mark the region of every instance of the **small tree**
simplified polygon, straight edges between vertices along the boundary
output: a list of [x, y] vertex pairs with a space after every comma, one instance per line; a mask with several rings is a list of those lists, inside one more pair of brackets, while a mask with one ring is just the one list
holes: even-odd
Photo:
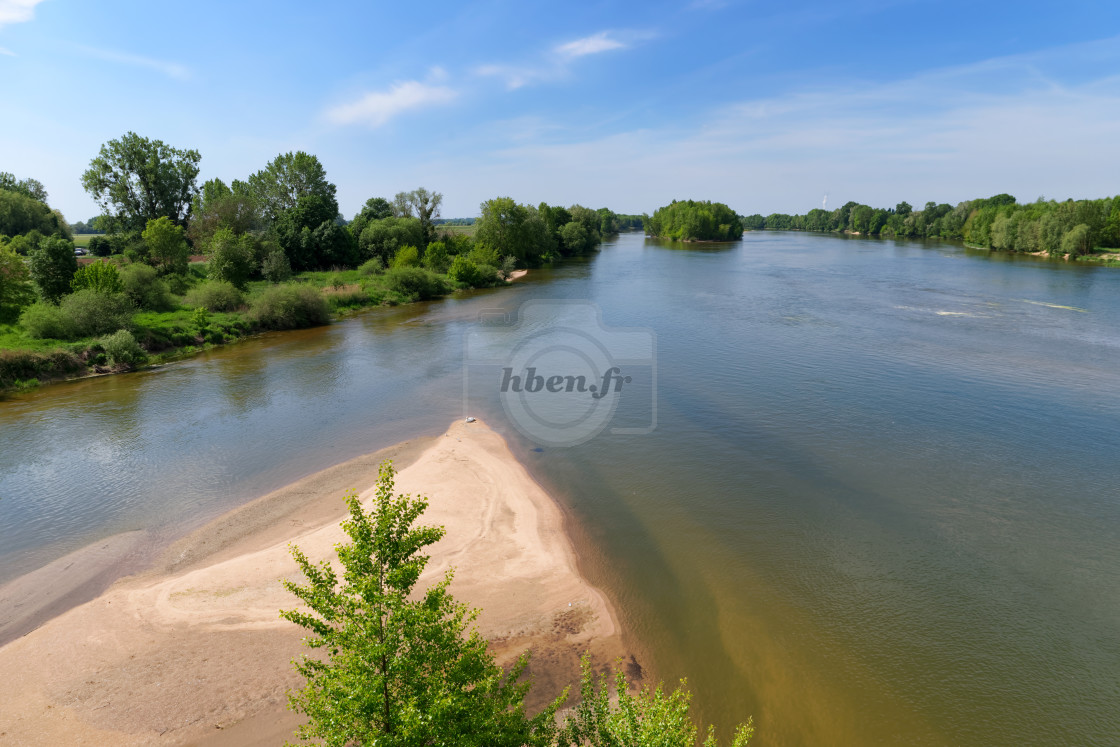
[[427, 506], [427, 499], [394, 494], [394, 472], [391, 462], [382, 464], [372, 509], [366, 514], [354, 492], [346, 496], [350, 516], [342, 525], [351, 542], [336, 547], [343, 573], [341, 579], [328, 561], [313, 565], [298, 547], [291, 551], [308, 583], [283, 582], [311, 611], [283, 610], [281, 616], [313, 632], [306, 645], [324, 652], [320, 658], [305, 657], [294, 665], [308, 681], [303, 690], [289, 693], [290, 707], [310, 719], [297, 733], [304, 740], [320, 740], [327, 745], [374, 744], [385, 747], [437, 744], [497, 747], [540, 743], [553, 733], [552, 724], [558, 702], [534, 719], [526, 719], [522, 705], [529, 683], [516, 684], [528, 661], [523, 655], [507, 676], [495, 664], [476, 628], [468, 629], [478, 613], [453, 600], [448, 591], [451, 573], [416, 597], [411, 594], [430, 557], [420, 553], [444, 535], [443, 527], [413, 526]]
[[115, 294], [124, 292], [124, 285], [119, 270], [115, 265], [108, 262], [95, 262], [79, 269], [74, 275], [71, 281], [71, 290], [76, 291], [84, 289], [89, 289], [106, 294]]
[[248, 235], [236, 236], [230, 228], [221, 228], [215, 232], [209, 244], [209, 276], [215, 280], [228, 282], [238, 289], [244, 289], [254, 269], [254, 256], [252, 240]]
[[71, 281], [78, 267], [73, 244], [63, 238], [51, 237], [42, 240], [37, 247], [30, 252], [30, 273], [43, 299], [54, 303], [71, 290]]
[[30, 274], [25, 260], [7, 245], [0, 241], [0, 322], [7, 322], [17, 317], [22, 309], [35, 300], [35, 294], [30, 282]]
[[141, 236], [149, 251], [152, 264], [163, 274], [174, 273], [185, 274], [189, 268], [189, 248], [185, 238], [183, 229], [165, 216], [149, 221]]

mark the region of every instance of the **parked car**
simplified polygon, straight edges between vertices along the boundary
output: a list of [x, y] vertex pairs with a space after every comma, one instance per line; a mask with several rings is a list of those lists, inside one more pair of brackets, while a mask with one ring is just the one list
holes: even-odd
[[75, 250], [75, 255], [78, 256], [83, 256], [87, 253], [85, 249], [84, 248], [76, 247]]

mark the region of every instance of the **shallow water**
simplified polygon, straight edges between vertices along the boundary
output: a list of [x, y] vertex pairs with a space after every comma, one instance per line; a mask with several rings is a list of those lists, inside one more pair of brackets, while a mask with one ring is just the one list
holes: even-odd
[[[624, 235], [590, 259], [535, 273], [520, 286], [403, 308], [372, 311], [324, 329], [264, 336], [155, 371], [58, 385], [0, 403], [0, 581], [108, 534], [139, 527], [170, 537], [239, 503], [319, 469], [420, 433], [436, 433], [468, 410], [505, 432], [515, 451], [570, 510], [586, 573], [608, 591], [660, 677], [688, 677], [703, 717], [725, 725], [754, 714], [760, 745], [1120, 743], [1120, 416], [1120, 271], [980, 253], [944, 244], [753, 232], [738, 244], [685, 247]], [[648, 435], [602, 435], [574, 448], [539, 447], [516, 430], [495, 397], [463, 401], [464, 340], [487, 310], [542, 298], [591, 300], [612, 328], [648, 328], [656, 335], [657, 429]], [[648, 403], [618, 416], [639, 422], [652, 416]]]

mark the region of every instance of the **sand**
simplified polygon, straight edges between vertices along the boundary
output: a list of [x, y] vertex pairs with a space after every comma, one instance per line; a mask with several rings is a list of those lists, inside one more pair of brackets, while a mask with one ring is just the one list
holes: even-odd
[[[396, 491], [429, 496], [430, 505], [422, 521], [446, 526], [446, 537], [431, 548], [432, 560], [420, 584], [425, 585], [454, 566], [453, 594], [481, 609], [478, 625], [500, 663], [508, 663], [525, 648], [532, 651], [534, 686], [529, 705], [540, 704], [577, 679], [580, 653], [589, 650], [599, 665], [626, 655], [616, 618], [606, 598], [580, 576], [559, 508], [518, 463], [500, 436], [480, 422], [454, 424], [443, 436], [405, 443], [314, 475], [216, 520], [169, 548], [150, 571], [118, 580], [101, 595], [67, 611], [0, 649], [0, 745], [138, 745], [142, 744], [277, 745], [290, 737], [298, 718], [286, 710], [286, 690], [301, 685], [289, 662], [302, 653], [300, 628], [279, 618], [278, 609], [296, 606], [278, 580], [301, 578], [287, 547], [294, 542], [314, 560], [334, 556], [333, 546], [346, 538], [338, 524], [346, 510], [341, 498], [346, 489], [360, 488], [368, 501], [381, 459], [393, 458], [398, 470]], [[131, 537], [106, 540], [106, 545], [129, 547]], [[10, 601], [28, 588], [6, 587]]]

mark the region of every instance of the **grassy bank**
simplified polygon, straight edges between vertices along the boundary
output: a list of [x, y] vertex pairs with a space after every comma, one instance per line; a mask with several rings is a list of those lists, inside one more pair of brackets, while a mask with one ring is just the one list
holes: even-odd
[[194, 261], [185, 279], [181, 278], [163, 303], [165, 310], [136, 309], [125, 328], [136, 345], [115, 334], [65, 339], [33, 336], [25, 326], [0, 323], [0, 394], [24, 391], [49, 382], [131, 370], [156, 365], [265, 331], [291, 329], [324, 324], [357, 310], [379, 306], [390, 306], [441, 297], [470, 286], [416, 266], [383, 270], [373, 265], [351, 270], [303, 272], [282, 284], [262, 280], [249, 282], [243, 290], [207, 280], [208, 264]]

